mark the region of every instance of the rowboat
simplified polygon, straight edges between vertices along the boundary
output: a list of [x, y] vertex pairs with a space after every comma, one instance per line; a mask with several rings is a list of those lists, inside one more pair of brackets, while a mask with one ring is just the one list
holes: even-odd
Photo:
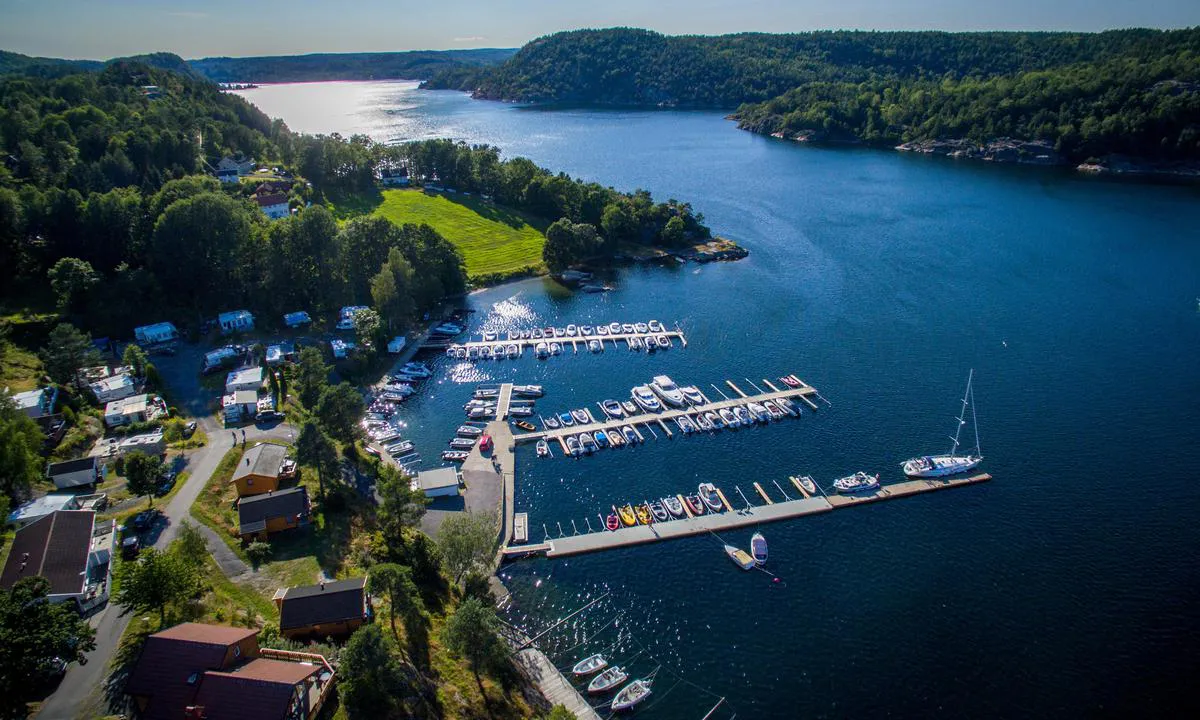
[[528, 431], [533, 431], [537, 428], [533, 424], [527, 421], [523, 420], [514, 421], [514, 425], [519, 428]]
[[688, 495], [684, 498], [688, 507], [694, 515], [701, 515], [705, 513], [705, 505], [698, 495]]
[[620, 691], [614, 699], [611, 707], [615, 711], [621, 711], [630, 710], [643, 701], [651, 695], [651, 681], [648, 679], [639, 679], [631, 683]]
[[751, 553], [756, 564], [763, 565], [766, 563], [768, 554], [768, 547], [764, 536], [760, 532], [756, 532], [752, 535], [751, 542]]
[[574, 665], [572, 672], [575, 676], [585, 676], [601, 670], [608, 666], [607, 660], [600, 654], [593, 654]]
[[542, 418], [544, 424], [546, 428], [551, 429], [558, 429], [561, 425], [559, 421], [555, 416], [551, 415], [551, 416]]
[[650, 510], [645, 504], [636, 506], [635, 511], [639, 522], [644, 525], [648, 525], [653, 522]]
[[589, 693], [596, 694], [607, 692], [618, 686], [628, 678], [627, 674], [618, 666], [614, 666], [607, 669], [603, 672], [592, 679], [587, 688]]
[[621, 522], [627, 526], [633, 526], [638, 524], [637, 518], [633, 509], [629, 503], [617, 509]]
[[748, 554], [744, 551], [736, 547], [729, 545], [724, 545], [724, 551], [731, 560], [743, 570], [749, 570], [755, 568], [755, 560]]

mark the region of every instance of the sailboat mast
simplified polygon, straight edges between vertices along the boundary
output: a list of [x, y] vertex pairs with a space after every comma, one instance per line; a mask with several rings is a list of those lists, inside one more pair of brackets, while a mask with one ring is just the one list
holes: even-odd
[[970, 402], [972, 413], [972, 420], [974, 428], [976, 442], [975, 449], [975, 453], [977, 457], [981, 457], [981, 451], [975, 406], [973, 394], [973, 386], [970, 392]]
[[968, 383], [963, 398], [959, 416], [956, 417], [957, 421], [955, 434], [952, 439], [953, 444], [949, 454], [952, 458], [955, 454], [960, 442], [961, 427], [966, 423], [964, 418], [968, 403], [968, 399], [971, 389], [971, 384], [973, 376], [973, 369], [969, 373]]

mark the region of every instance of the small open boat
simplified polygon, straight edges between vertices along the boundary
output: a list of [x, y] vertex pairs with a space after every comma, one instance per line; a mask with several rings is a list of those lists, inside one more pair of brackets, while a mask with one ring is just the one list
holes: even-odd
[[786, 385], [790, 387], [799, 387], [800, 383], [798, 379], [793, 375], [782, 377], [779, 379]]
[[755, 566], [755, 560], [748, 554], [744, 551], [736, 547], [729, 545], [724, 545], [724, 551], [731, 560], [743, 570], [752, 570]]
[[724, 428], [725, 424], [716, 413], [712, 411], [704, 412], [704, 417], [715, 430], [719, 430]]
[[606, 432], [611, 446], [615, 448], [625, 445], [626, 443], [620, 432], [616, 429], [612, 429]]
[[570, 413], [576, 423], [583, 425], [591, 423], [591, 418], [584, 409], [574, 409]]
[[527, 421], [523, 420], [519, 420], [512, 423], [517, 427], [524, 430], [529, 431], [533, 431], [537, 428], [531, 423]]
[[764, 536], [759, 532], [755, 532], [751, 538], [751, 553], [756, 564], [763, 565], [766, 563], [768, 554], [768, 547]]
[[468, 451], [458, 450], [449, 450], [444, 452], [440, 455], [442, 459], [447, 461], [460, 462], [465, 461], [469, 455]]
[[646, 503], [656, 522], [664, 522], [669, 519], [669, 515], [662, 502], [658, 500], [654, 500]]
[[628, 685], [624, 688], [615, 696], [611, 706], [614, 711], [621, 711], [630, 710], [643, 701], [651, 695], [651, 681], [648, 679], [639, 679]]
[[572, 456], [578, 456], [581, 452], [581, 450], [578, 439], [574, 436], [567, 436], [565, 442], [568, 453]]
[[701, 483], [698, 487], [698, 494], [708, 509], [714, 512], [720, 512], [723, 508], [723, 504], [716, 490], [715, 486], [711, 483]]
[[536, 445], [536, 452], [538, 457], [550, 457], [550, 449], [548, 444], [545, 439], [540, 439]]
[[620, 526], [620, 521], [618, 516], [615, 512], [608, 515], [606, 521], [606, 528], [610, 531], [616, 531]]
[[685, 513], [682, 503], [677, 496], [669, 496], [662, 498], [662, 503], [670, 514], [677, 518], [681, 518], [685, 517]]
[[542, 418], [544, 424], [546, 428], [551, 429], [557, 429], [562, 426], [557, 417], [551, 415], [551, 416]]
[[572, 672], [575, 676], [585, 676], [604, 669], [608, 666], [607, 660], [600, 654], [593, 654], [574, 665]]
[[466, 437], [476, 437], [482, 435], [483, 432], [482, 428], [468, 425], [464, 425], [457, 428], [457, 434]]
[[650, 510], [645, 504], [634, 507], [639, 522], [644, 525], [648, 525], [653, 522]]
[[456, 449], [469, 449], [474, 447], [476, 442], [476, 438], [454, 438], [449, 443], [450, 447]]
[[590, 454], [596, 450], [598, 446], [593, 436], [587, 433], [581, 433], [578, 435], [581, 448], [585, 453]]
[[596, 443], [599, 448], [605, 448], [609, 446], [609, 439], [607, 433], [602, 430], [598, 430], [593, 435]]
[[632, 416], [638, 413], [638, 408], [637, 404], [631, 401], [622, 401], [621, 406], [624, 411], [626, 415]]
[[798, 481], [804, 490], [815, 496], [818, 492], [816, 484], [812, 477], [807, 475], [798, 478]]
[[617, 509], [617, 511], [622, 523], [627, 526], [633, 526], [638, 524], [637, 518], [631, 504], [627, 504]]
[[601, 405], [606, 414], [613, 418], [620, 418], [624, 416], [625, 412], [619, 401], [610, 399], [601, 402]]
[[622, 328], [621, 323], [613, 322], [608, 325], [608, 329], [611, 334], [619, 334], [622, 332]]
[[620, 429], [623, 435], [628, 444], [632, 445], [638, 443], [639, 439], [637, 434], [631, 425], [625, 425]]
[[687, 495], [684, 499], [693, 515], [701, 515], [705, 513], [705, 505], [698, 495]]
[[588, 692], [592, 694], [598, 694], [607, 692], [613, 689], [625, 681], [628, 676], [619, 666], [614, 666], [607, 669], [603, 672], [592, 679], [588, 686]]
[[558, 418], [562, 426], [572, 426], [576, 423], [571, 412], [564, 412], [559, 414]]

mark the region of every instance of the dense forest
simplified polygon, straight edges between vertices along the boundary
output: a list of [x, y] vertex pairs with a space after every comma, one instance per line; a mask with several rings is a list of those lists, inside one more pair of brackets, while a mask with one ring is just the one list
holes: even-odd
[[[383, 304], [397, 311], [385, 319], [396, 329], [449, 295], [461, 293], [467, 284], [462, 257], [456, 247], [427, 226], [397, 226], [380, 217], [358, 217], [339, 223], [321, 202], [328, 197], [368, 196], [377, 192], [380, 169], [407, 168], [415, 180], [481, 194], [549, 221], [563, 219], [574, 232], [552, 243], [546, 259], [552, 268], [612, 252], [621, 241], [675, 245], [710, 234], [686, 202], [655, 203], [647, 192], [624, 193], [548, 171], [523, 158], [501, 159], [498, 148], [435, 140], [388, 147], [363, 137], [297, 135], [235, 95], [220, 92], [209, 80], [139, 62], [123, 61], [58, 77], [9, 75], [0, 85], [0, 261], [6, 270], [0, 297], [11, 299], [55, 295], [61, 310], [97, 335], [127, 336], [134, 325], [168, 318], [190, 325], [219, 311], [242, 306], [273, 317], [301, 308], [319, 316], [347, 304]], [[225, 157], [252, 157], [257, 165], [273, 168], [268, 192], [285, 194], [292, 216], [270, 221], [252, 201], [256, 182], [219, 183], [211, 171]], [[173, 56], [152, 56], [159, 67], [183, 63]]]
[[493, 68], [451, 68], [425, 83], [429, 87], [450, 87], [473, 91], [477, 97], [530, 102], [740, 108], [735, 116], [742, 127], [759, 132], [792, 134], [816, 130], [818, 139], [895, 143], [902, 140], [961, 137], [979, 140], [1008, 136], [1053, 142], [1072, 159], [1112, 153], [1130, 153], [1158, 159], [1196, 158], [1197, 84], [1200, 79], [1200, 29], [1164, 31], [1136, 29], [1092, 33], [992, 32], [980, 33], [839, 31], [773, 35], [763, 34], [670, 37], [644, 30], [617, 28], [559, 33], [530, 42], [507, 62]]
[[299, 56], [215, 57], [191, 60], [187, 63], [195, 72], [216, 82], [299, 82], [329, 80], [405, 79], [424, 80], [442, 72], [454, 72], [503, 63], [515, 53], [514, 49], [472, 49], [468, 50], [312, 54]]

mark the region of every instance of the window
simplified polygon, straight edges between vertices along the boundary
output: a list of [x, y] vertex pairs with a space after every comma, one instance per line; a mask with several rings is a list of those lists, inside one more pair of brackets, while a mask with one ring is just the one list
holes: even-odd
[[247, 480], [247, 484], [248, 486], [252, 486], [254, 482], [253, 478], [248, 476]]
[[234, 658], [239, 658], [241, 654], [241, 649], [240, 645], [235, 645], [234, 647], [233, 654]]
[[200, 672], [193, 672], [188, 676], [187, 681], [187, 685], [195, 685], [198, 681], [200, 676]]

